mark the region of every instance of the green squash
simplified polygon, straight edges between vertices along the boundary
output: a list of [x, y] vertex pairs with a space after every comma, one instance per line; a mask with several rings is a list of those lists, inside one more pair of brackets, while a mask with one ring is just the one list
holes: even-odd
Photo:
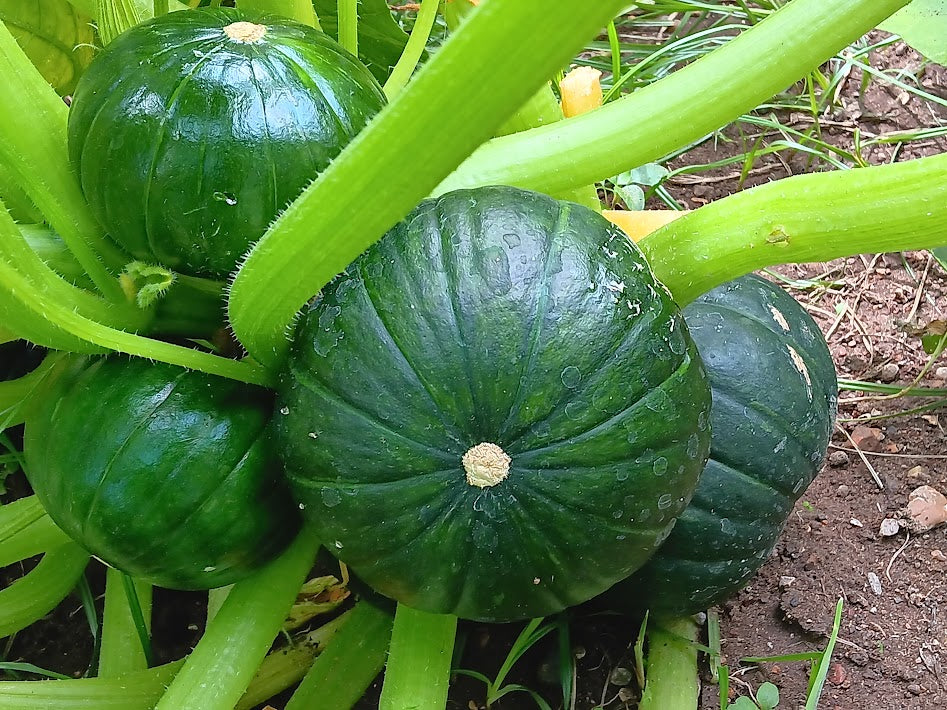
[[14, 38], [45, 79], [63, 96], [72, 92], [80, 75], [91, 62], [95, 51], [94, 46], [95, 36], [92, 20], [79, 12], [66, 0], [0, 0], [0, 20], [7, 26]]
[[169, 365], [124, 357], [92, 358], [66, 356], [50, 376], [49, 385], [27, 416], [24, 444], [27, 477], [52, 520], [78, 543], [105, 562], [129, 574], [169, 588], [200, 589], [223, 586], [244, 577], [276, 554], [297, 530], [298, 513], [281, 478], [280, 467], [266, 436], [272, 403], [268, 392], [244, 384]]
[[720, 603], [746, 585], [770, 554], [794, 505], [820, 470], [834, 426], [837, 404], [837, 385], [834, 364], [820, 329], [808, 314], [787, 292], [752, 274], [716, 288], [686, 307], [684, 316], [708, 372], [713, 393], [711, 455], [692, 500], [662, 547], [645, 567], [609, 591], [601, 601], [614, 608], [644, 610], [666, 615], [690, 614]]
[[292, 353], [280, 383], [275, 429], [291, 485], [325, 545], [368, 584], [385, 595], [422, 610], [493, 621], [543, 616], [589, 599], [637, 569], [652, 554], [690, 498], [708, 451], [709, 386], [683, 319], [664, 286], [656, 282], [643, 256], [616, 227], [586, 208], [515, 188], [490, 187], [451, 193], [422, 204], [327, 287], [299, 320]]
[[382, 91], [368, 70], [320, 31], [274, 16], [256, 16], [224, 8], [174, 12], [141, 24], [116, 38], [96, 59], [77, 87], [68, 122], [69, 153], [91, 209], [112, 237], [138, 260], [160, 263], [184, 273], [220, 277], [227, 274], [285, 206], [336, 157], [385, 102]]

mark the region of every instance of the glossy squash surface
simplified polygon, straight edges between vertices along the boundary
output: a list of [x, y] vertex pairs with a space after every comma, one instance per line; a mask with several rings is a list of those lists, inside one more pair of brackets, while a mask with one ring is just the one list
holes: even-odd
[[266, 433], [271, 411], [270, 394], [257, 388], [160, 363], [114, 356], [102, 359], [67, 356], [50, 377], [49, 386], [27, 417], [24, 444], [27, 477], [47, 512], [66, 533], [103, 561], [128, 573], [166, 587], [188, 589], [212, 588], [229, 584], [246, 575], [276, 554], [296, 530], [298, 514], [280, 475], [280, 466], [270, 449]]
[[588, 209], [514, 188], [493, 187], [451, 193], [424, 203], [327, 287], [299, 321], [293, 352], [282, 380], [274, 422], [292, 486], [327, 547], [379, 592], [420, 609], [496, 621], [547, 615], [590, 598], [645, 563], [688, 501], [708, 452], [709, 387], [681, 314], [664, 288], [655, 281], [641, 253], [614, 227]]
[[721, 602], [743, 587], [769, 556], [794, 505], [821, 468], [834, 425], [837, 405], [837, 382], [832, 358], [819, 328], [801, 305], [779, 287], [751, 274], [709, 291], [685, 309], [685, 318], [707, 369], [713, 391], [711, 455], [691, 502], [663, 546], [643, 569], [611, 590], [603, 601], [617, 608], [651, 608], [652, 612], [674, 615], [695, 613]]
[[137, 259], [160, 263], [185, 273], [220, 277], [227, 274], [283, 208], [315, 178], [383, 105], [385, 97], [369, 71], [323, 33], [281, 18], [248, 15], [232, 9], [202, 9], [171, 13], [144, 23], [119, 36], [96, 59], [77, 88], [69, 118], [69, 152], [88, 202], [110, 235]]

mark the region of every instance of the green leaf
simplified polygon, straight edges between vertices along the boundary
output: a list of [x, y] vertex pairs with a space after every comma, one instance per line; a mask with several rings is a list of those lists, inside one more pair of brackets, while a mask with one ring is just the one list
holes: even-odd
[[774, 684], [767, 682], [759, 686], [756, 694], [757, 702], [762, 710], [774, 710], [779, 702], [779, 690]]
[[931, 250], [931, 254], [941, 267], [943, 269], [947, 272], [947, 246], [940, 246], [942, 247], [937, 247]]
[[941, 64], [947, 64], [947, 0], [913, 0], [911, 3], [893, 15], [880, 25], [881, 29], [899, 35], [914, 48], [930, 59]]
[[645, 196], [642, 188], [634, 184], [617, 185], [613, 188], [629, 210], [643, 210], [645, 206]]
[[[360, 0], [359, 5], [358, 30], [358, 56], [380, 83], [384, 83], [398, 60], [408, 40], [408, 36], [400, 27], [393, 17], [385, 0]], [[313, 0], [313, 4], [324, 32], [334, 38], [338, 38], [337, 0]]]
[[612, 179], [616, 184], [625, 185], [633, 184], [651, 187], [658, 185], [664, 179], [669, 175], [669, 170], [660, 164], [654, 163], [649, 163], [624, 172]]
[[745, 696], [742, 696], [735, 702], [729, 705], [727, 710], [759, 710], [758, 706], [749, 698]]

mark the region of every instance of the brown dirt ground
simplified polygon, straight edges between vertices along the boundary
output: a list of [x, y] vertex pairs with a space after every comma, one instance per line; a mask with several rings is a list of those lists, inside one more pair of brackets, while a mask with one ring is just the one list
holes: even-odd
[[[787, 524], [774, 553], [749, 586], [720, 610], [723, 658], [731, 667], [733, 692], [743, 694], [769, 679], [781, 689], [781, 708], [803, 707], [809, 670], [804, 663], [742, 664], [740, 658], [823, 649], [839, 596], [846, 601], [839, 639], [820, 707], [829, 710], [942, 710], [947, 707], [947, 641], [945, 572], [947, 568], [947, 527], [917, 536], [880, 537], [880, 520], [905, 504], [909, 491], [925, 482], [947, 493], [947, 410], [877, 419], [913, 407], [918, 400], [870, 400], [853, 393], [842, 393], [839, 426], [830, 451], [832, 461], [805, 494]], [[903, 255], [869, 255], [820, 264], [781, 267], [777, 272], [793, 279], [818, 279], [822, 285], [794, 292], [826, 331], [840, 377], [909, 383], [928, 362], [917, 340], [902, 325], [947, 318], [947, 274], [923, 252]], [[599, 616], [574, 622], [569, 643], [576, 660], [577, 710], [631, 710], [636, 704], [631, 649], [638, 630], [636, 621]], [[857, 127], [864, 136], [945, 122], [947, 114], [874, 82], [859, 101], [859, 74], [855, 71], [842, 88], [841, 107], [823, 120], [823, 136], [850, 148]], [[7, 660], [25, 660], [69, 674], [84, 673], [93, 647], [76, 598], [71, 598], [54, 613], [0, 648]], [[162, 660], [181, 656], [196, 640], [202, 623], [201, 595], [169, 592], [156, 596], [156, 647]], [[542, 693], [554, 708], [562, 706], [556, 667], [558, 637], [554, 632], [522, 658], [510, 678]], [[465, 650], [459, 664], [491, 675], [500, 664], [519, 628], [464, 624]], [[686, 206], [695, 207], [740, 189], [737, 173], [729, 171], [676, 178], [669, 188]], [[784, 155], [759, 161], [742, 188], [815, 168], [802, 155]], [[677, 164], [711, 160], [750, 146], [756, 137], [729, 130]], [[483, 686], [474, 681], [459, 678], [452, 687], [450, 708], [483, 708]], [[917, 68], [921, 58], [900, 44], [875, 57], [874, 66]], [[877, 451], [858, 451], [847, 436], [857, 423], [869, 425], [883, 435]], [[947, 150], [947, 140], [907, 144], [896, 157], [899, 161]], [[929, 66], [922, 81], [926, 90], [947, 98], [947, 69]], [[505, 710], [537, 707], [526, 694], [512, 694], [493, 707]], [[947, 373], [935, 374], [947, 361], [942, 356], [920, 384], [947, 388]], [[719, 707], [717, 686], [705, 681], [700, 706], [705, 710]], [[863, 154], [872, 164], [892, 159], [893, 147], [881, 145]], [[0, 574], [0, 587], [24, 572], [11, 567]], [[804, 115], [782, 118], [799, 127], [810, 122]], [[101, 594], [101, 578], [92, 574], [93, 593]], [[23, 483], [8, 478], [12, 497]], [[868, 574], [876, 575], [882, 587], [872, 589]]]

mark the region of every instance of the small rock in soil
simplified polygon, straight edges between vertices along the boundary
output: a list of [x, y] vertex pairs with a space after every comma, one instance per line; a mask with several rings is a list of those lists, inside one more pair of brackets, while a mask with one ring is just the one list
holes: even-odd
[[931, 476], [929, 470], [924, 465], [918, 465], [911, 468], [906, 472], [906, 476], [909, 482], [913, 485], [917, 485], [929, 483], [931, 480]]
[[900, 530], [900, 524], [898, 520], [891, 518], [886, 518], [881, 521], [879, 531], [879, 535], [883, 537], [888, 537], [896, 535]]
[[908, 692], [914, 695], [920, 695], [922, 690], [920, 685], [915, 683], [907, 684], [906, 688]]
[[873, 572], [869, 572], [867, 576], [868, 578], [869, 585], [873, 593], [878, 596], [882, 596], [883, 590], [882, 585], [880, 579], [877, 574]]
[[902, 513], [906, 525], [915, 533], [925, 532], [947, 521], [947, 498], [938, 491], [930, 486], [925, 485], [919, 487], [910, 493], [907, 507]]
[[827, 680], [834, 685], [842, 685], [847, 680], [847, 673], [844, 667], [838, 663], [832, 663], [829, 668], [827, 675]]
[[879, 376], [881, 381], [887, 383], [891, 383], [898, 379], [900, 373], [900, 369], [898, 365], [893, 363], [888, 363], [881, 367]]
[[835, 450], [829, 455], [828, 460], [829, 465], [834, 468], [839, 468], [847, 466], [850, 462], [849, 456], [845, 451]]
[[931, 557], [936, 560], [943, 562], [947, 561], [947, 556], [940, 549], [936, 549], [931, 552]]
[[947, 366], [939, 366], [935, 371], [935, 377], [942, 380], [947, 380]]
[[847, 484], [842, 484], [838, 486], [836, 492], [837, 496], [844, 498], [848, 496], [850, 492], [850, 488]]
[[885, 436], [880, 429], [860, 425], [855, 427], [851, 435], [853, 441], [858, 448], [864, 451], [877, 452], [881, 450], [881, 443]]
[[631, 683], [633, 676], [632, 672], [628, 669], [620, 666], [613, 669], [609, 677], [609, 681], [612, 685], [621, 686], [626, 686]]

